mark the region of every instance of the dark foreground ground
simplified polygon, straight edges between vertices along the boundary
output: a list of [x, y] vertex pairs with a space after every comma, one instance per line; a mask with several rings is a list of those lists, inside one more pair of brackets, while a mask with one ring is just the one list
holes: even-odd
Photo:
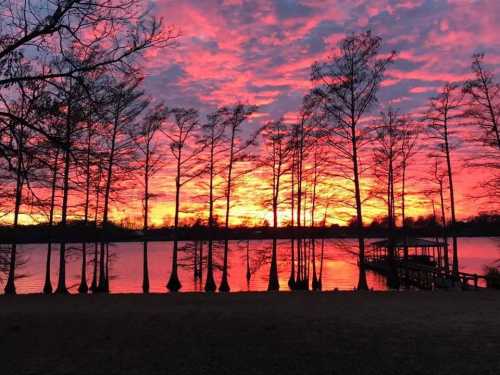
[[291, 374], [500, 374], [500, 292], [409, 292], [405, 293], [334, 293], [312, 294], [300, 293], [207, 295], [199, 294], [158, 295], [70, 296], [32, 296], [0, 297], [0, 374]]

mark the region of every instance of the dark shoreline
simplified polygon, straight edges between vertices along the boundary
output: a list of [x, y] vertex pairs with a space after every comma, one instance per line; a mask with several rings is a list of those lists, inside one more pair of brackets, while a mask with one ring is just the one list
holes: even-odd
[[247, 374], [497, 374], [500, 369], [500, 293], [492, 291], [468, 292], [399, 292], [249, 293], [219, 294], [188, 293], [161, 295], [120, 295], [54, 296], [32, 295], [0, 297], [0, 349], [3, 357], [2, 374]]
[[[35, 244], [48, 243], [49, 237], [53, 243], [62, 242], [80, 243], [85, 242], [99, 242], [105, 239], [108, 242], [173, 241], [175, 237], [180, 241], [206, 241], [210, 239], [211, 235], [207, 227], [185, 227], [179, 228], [176, 233], [172, 228], [151, 229], [146, 236], [140, 231], [113, 226], [106, 232], [100, 230], [96, 233], [95, 228], [75, 225], [69, 227], [63, 232], [57, 227], [53, 228], [50, 235], [47, 226], [41, 225], [35, 226], [21, 226], [16, 233], [10, 227], [0, 227], [0, 244], [9, 244], [14, 242], [22, 244]], [[212, 238], [217, 241], [227, 240], [252, 240], [301, 238], [332, 239], [343, 239], [356, 238], [358, 234], [356, 229], [348, 227], [314, 227], [296, 228], [283, 227], [276, 230], [268, 227], [260, 228], [231, 228], [227, 230], [219, 229], [215, 230]], [[500, 237], [500, 222], [499, 225], [495, 225], [481, 228], [459, 227], [455, 232], [456, 237]], [[431, 238], [442, 235], [441, 231], [434, 228], [422, 228], [418, 229], [407, 230], [406, 235], [412, 237], [424, 237]], [[374, 229], [367, 228], [363, 235], [367, 239], [387, 238], [387, 231], [383, 229]], [[404, 236], [400, 229], [395, 235]]]

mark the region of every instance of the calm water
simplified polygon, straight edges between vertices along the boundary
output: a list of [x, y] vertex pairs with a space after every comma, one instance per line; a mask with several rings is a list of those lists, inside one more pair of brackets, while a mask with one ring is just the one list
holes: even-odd
[[[265, 291], [267, 287], [272, 240], [256, 240], [254, 241], [231, 241], [229, 257], [229, 283], [232, 291]], [[327, 239], [324, 244], [323, 290], [351, 290], [356, 287], [358, 274], [355, 251], [355, 240]], [[142, 243], [117, 243], [110, 245], [111, 260], [110, 271], [110, 289], [112, 293], [142, 293]], [[482, 274], [484, 265], [490, 265], [500, 258], [500, 238], [459, 238], [460, 269], [464, 272]], [[17, 293], [39, 293], [43, 288], [46, 251], [47, 244], [33, 244], [19, 246], [19, 255], [24, 263], [17, 272], [21, 277], [16, 281]], [[151, 292], [165, 292], [171, 266], [172, 242], [149, 242], [149, 275]], [[178, 254], [181, 265], [179, 275], [182, 285], [181, 291], [196, 291], [203, 290], [203, 285], [194, 280], [192, 243], [187, 242], [180, 244], [186, 248]], [[81, 244], [71, 244], [67, 262], [67, 284], [71, 292], [76, 292], [80, 279], [81, 257]], [[281, 291], [288, 291], [287, 281], [290, 273], [290, 240], [278, 240], [278, 267]], [[369, 287], [375, 290], [386, 290], [386, 285], [384, 278], [372, 272], [367, 272]], [[57, 278], [58, 246], [54, 244], [52, 262], [52, 284], [56, 286]], [[222, 263], [223, 246], [214, 246], [214, 261], [218, 266]], [[316, 266], [319, 273], [319, 257], [321, 249], [321, 240], [316, 240]], [[248, 285], [246, 278], [248, 248], [250, 269], [252, 274]], [[87, 245], [88, 259], [93, 259], [94, 245]], [[87, 267], [89, 286], [92, 276], [92, 263]], [[217, 285], [220, 279], [220, 269], [215, 268], [215, 276]], [[205, 257], [209, 246], [204, 242], [203, 251]], [[205, 269], [203, 269], [203, 283], [205, 278]]]

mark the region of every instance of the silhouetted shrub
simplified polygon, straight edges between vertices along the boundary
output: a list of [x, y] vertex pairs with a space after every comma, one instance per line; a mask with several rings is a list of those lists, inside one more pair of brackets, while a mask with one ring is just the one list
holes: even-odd
[[485, 270], [485, 276], [488, 288], [500, 289], [500, 271], [498, 268], [494, 267], [486, 267]]

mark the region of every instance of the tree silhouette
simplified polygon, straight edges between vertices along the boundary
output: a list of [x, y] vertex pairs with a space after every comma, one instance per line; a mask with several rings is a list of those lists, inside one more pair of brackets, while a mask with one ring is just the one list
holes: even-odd
[[207, 275], [204, 289], [208, 292], [214, 292], [216, 288], [213, 272], [213, 246], [215, 221], [214, 214], [214, 205], [217, 199], [215, 191], [216, 187], [215, 178], [220, 175], [221, 170], [220, 161], [224, 150], [223, 145], [226, 140], [225, 135], [225, 130], [226, 124], [224, 120], [224, 114], [226, 110], [223, 108], [212, 113], [207, 116], [207, 123], [203, 125], [202, 129], [203, 133], [203, 141], [207, 147], [206, 148], [208, 154], [206, 163], [207, 167], [208, 181], [208, 218], [209, 236], [207, 260]]
[[51, 183], [51, 188], [48, 225], [48, 239], [46, 260], [45, 275], [45, 280], [43, 290], [44, 294], [51, 294], [53, 290], [51, 279], [51, 269], [52, 247], [52, 232], [54, 223], [54, 219], [56, 202], [56, 195], [58, 178], [59, 164], [59, 158], [60, 150], [57, 146], [54, 151], [52, 170]]
[[[281, 202], [280, 191], [283, 176], [287, 174], [289, 166], [288, 164], [291, 151], [288, 142], [289, 131], [282, 120], [268, 122], [263, 129], [263, 135], [265, 142], [266, 153], [261, 161], [264, 167], [271, 170], [272, 198], [273, 226], [275, 234], [278, 227], [278, 216], [279, 206]], [[268, 291], [279, 290], [279, 283], [277, 265], [276, 235], [273, 239], [271, 262], [268, 287]]]
[[[164, 155], [159, 152], [160, 143], [159, 145], [158, 135], [161, 131], [162, 127], [168, 116], [168, 111], [164, 104], [160, 103], [139, 123], [140, 128], [136, 137], [133, 133], [132, 137], [135, 141], [139, 157], [139, 167], [142, 169], [144, 194], [143, 195], [143, 236], [147, 238], [149, 227], [149, 203], [154, 194], [150, 192], [150, 179], [160, 171], [163, 165], [162, 160]], [[149, 293], [148, 249], [148, 242], [146, 238], [143, 242], [143, 283], [142, 288], [144, 293]]]
[[500, 150], [500, 131], [499, 127], [500, 109], [500, 85], [494, 81], [494, 76], [492, 72], [487, 70], [484, 65], [484, 54], [473, 54], [472, 70], [474, 78], [465, 82], [463, 91], [467, 94], [469, 101], [466, 113], [484, 132], [482, 139], [484, 143]]
[[[5, 158], [10, 168], [14, 182], [14, 191], [13, 198], [14, 202], [13, 217], [13, 228], [14, 232], [18, 229], [21, 207], [23, 203], [23, 193], [28, 182], [28, 178], [33, 161], [32, 144], [29, 143], [32, 138], [32, 132], [26, 124], [35, 120], [37, 114], [36, 105], [40, 94], [38, 85], [23, 84], [19, 84], [18, 87], [21, 92], [20, 99], [10, 104], [5, 103], [9, 112], [16, 115], [12, 118], [6, 120], [5, 125], [7, 141], [10, 149], [4, 153]], [[10, 252], [8, 277], [4, 290], [5, 294], [16, 294], [15, 279], [15, 273], [17, 265], [17, 235], [14, 233], [14, 240], [11, 245]], [[16, 118], [24, 119], [20, 122], [17, 121]]]
[[457, 119], [463, 116], [462, 110], [463, 98], [460, 92], [458, 84], [452, 83], [447, 83], [439, 94], [431, 99], [427, 116], [429, 123], [429, 130], [431, 138], [435, 140], [438, 144], [438, 153], [445, 159], [450, 199], [452, 237], [453, 245], [453, 256], [452, 271], [454, 276], [458, 276], [459, 269], [458, 258], [458, 248], [456, 230], [456, 224], [455, 193], [453, 181], [453, 174], [451, 153], [455, 145], [452, 137], [456, 134]]
[[[406, 120], [396, 109], [390, 108], [380, 114], [381, 119], [380, 122], [375, 128], [374, 167], [375, 176], [379, 182], [376, 185], [375, 192], [385, 203], [387, 207], [388, 239], [388, 259], [391, 271], [391, 274], [388, 281], [390, 286], [395, 289], [399, 288], [399, 282], [396, 269], [395, 248], [395, 233], [397, 222], [396, 200], [397, 196], [396, 187], [397, 183], [402, 180], [403, 170], [403, 164], [407, 165], [408, 159], [403, 160], [403, 144], [405, 137]], [[407, 247], [405, 250], [405, 260], [408, 260]], [[410, 154], [406, 153], [406, 157]]]
[[467, 160], [467, 166], [471, 168], [484, 168], [488, 171], [488, 175], [480, 185], [480, 189], [485, 192], [485, 196], [479, 198], [486, 198], [486, 202], [491, 204], [496, 205], [500, 197], [500, 161], [500, 131], [499, 127], [500, 111], [500, 84], [496, 81], [493, 73], [487, 69], [484, 62], [485, 54], [473, 54], [472, 71], [475, 77], [465, 82], [463, 90], [466, 95], [465, 105], [466, 103], [465, 115], [474, 127], [482, 132], [474, 140], [479, 142], [482, 147]]
[[[108, 125], [105, 141], [106, 156], [103, 204], [103, 210], [102, 229], [106, 237], [109, 230], [109, 208], [113, 184], [115, 181], [118, 167], [122, 171], [127, 169], [123, 169], [124, 165], [127, 166], [130, 161], [130, 157], [133, 152], [134, 141], [133, 140], [137, 130], [135, 123], [136, 118], [141, 114], [148, 104], [148, 102], [144, 97], [144, 93], [138, 88], [142, 80], [140, 77], [128, 77], [126, 81], [110, 81], [107, 113], [105, 114]], [[102, 238], [100, 249], [99, 280], [97, 292], [107, 292], [107, 286], [109, 282], [105, 271], [107, 263], [105, 255], [105, 251], [108, 247], [107, 238]], [[121, 173], [122, 179], [125, 175]], [[126, 162], [122, 164], [125, 159]]]
[[177, 292], [182, 287], [178, 276], [178, 234], [181, 192], [181, 188], [186, 184], [201, 174], [203, 170], [199, 163], [198, 158], [205, 145], [197, 143], [200, 128], [199, 115], [196, 109], [175, 108], [170, 111], [173, 118], [166, 126], [163, 131], [169, 140], [169, 148], [172, 156], [175, 162], [175, 187], [174, 238], [171, 275], [167, 284], [168, 291]]
[[321, 107], [325, 112], [325, 117], [329, 119], [330, 133], [336, 140], [332, 142], [333, 148], [341, 157], [350, 161], [352, 166], [348, 167], [352, 174], [350, 178], [354, 186], [354, 193], [359, 252], [359, 275], [358, 290], [368, 290], [365, 269], [365, 248], [360, 180], [360, 162], [359, 147], [365, 138], [363, 118], [377, 101], [377, 92], [387, 67], [393, 60], [395, 56], [395, 51], [384, 57], [378, 57], [382, 44], [382, 38], [374, 36], [368, 31], [360, 34], [353, 34], [345, 38], [339, 45], [340, 52], [333, 56], [326, 62], [314, 64], [312, 68], [312, 82], [315, 87], [312, 94], [319, 99]]
[[[257, 110], [256, 106], [245, 105], [240, 103], [230, 107], [226, 107], [222, 110], [224, 117], [225, 126], [229, 133], [228, 137], [229, 141], [228, 151], [228, 156], [226, 160], [226, 165], [225, 176], [226, 180], [225, 193], [225, 216], [224, 227], [227, 232], [229, 226], [231, 202], [234, 180], [241, 175], [234, 175], [236, 164], [249, 158], [247, 152], [250, 146], [254, 144], [256, 135], [252, 135], [246, 139], [242, 138], [240, 134], [242, 130], [243, 123]], [[228, 280], [228, 255], [229, 245], [226, 237], [224, 244], [224, 251], [223, 268], [221, 282], [219, 288], [219, 292], [230, 292]]]

